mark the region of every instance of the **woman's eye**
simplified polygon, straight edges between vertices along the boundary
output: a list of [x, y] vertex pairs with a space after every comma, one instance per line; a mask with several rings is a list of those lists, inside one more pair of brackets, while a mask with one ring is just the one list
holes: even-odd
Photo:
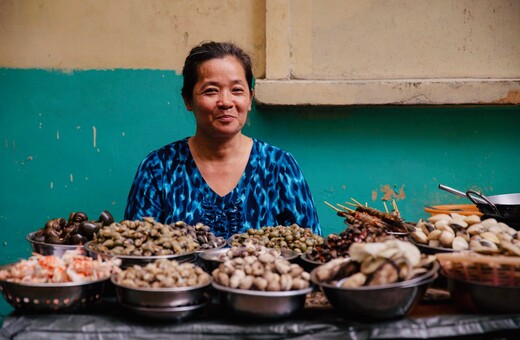
[[216, 90], [218, 89], [213, 88], [209, 88], [210, 89], [206, 89], [204, 92], [204, 93], [211, 94], [219, 92]]
[[244, 89], [242, 88], [234, 88], [233, 91], [235, 93], [243, 93], [244, 91]]

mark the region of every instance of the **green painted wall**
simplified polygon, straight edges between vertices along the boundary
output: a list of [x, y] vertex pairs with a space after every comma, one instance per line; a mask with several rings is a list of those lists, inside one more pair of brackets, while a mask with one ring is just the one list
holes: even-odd
[[[181, 77], [172, 71], [142, 70], [62, 71], [26, 69], [0, 69], [0, 231], [0, 265], [30, 256], [30, 247], [25, 238], [26, 234], [39, 228], [50, 218], [67, 216], [71, 211], [83, 211], [95, 219], [104, 208], [110, 210], [118, 221], [122, 219], [126, 196], [138, 164], [148, 152], [172, 141], [193, 134], [194, 122], [191, 113], [185, 111], [180, 95]], [[381, 188], [387, 185], [397, 191], [403, 190], [405, 197], [397, 202], [403, 217], [411, 221], [425, 216], [423, 209], [425, 204], [466, 203], [470, 202], [436, 189], [439, 182], [463, 190], [475, 187], [487, 194], [520, 192], [520, 107], [385, 107], [296, 108], [254, 108], [245, 129], [245, 133], [284, 148], [294, 154], [306, 176], [316, 201], [324, 234], [341, 231], [345, 225], [323, 201], [342, 203], [352, 198], [383, 210]], [[4, 314], [10, 310], [5, 301], [0, 300], [0, 313]]]

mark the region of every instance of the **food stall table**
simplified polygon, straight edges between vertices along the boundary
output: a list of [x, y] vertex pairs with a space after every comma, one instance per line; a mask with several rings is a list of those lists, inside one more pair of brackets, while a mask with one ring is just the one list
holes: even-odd
[[7, 316], [0, 331], [0, 339], [34, 340], [41, 339], [167, 339], [171, 338], [180, 339], [205, 338], [220, 339], [240, 338], [277, 339], [281, 338], [302, 339], [322, 339], [349, 338], [353, 339], [426, 338], [444, 338], [455, 337], [471, 339], [515, 339], [520, 335], [520, 314], [472, 314], [461, 311], [451, 302], [419, 304], [409, 316], [403, 319], [379, 322], [356, 320], [340, 315], [329, 306], [307, 307], [298, 314], [286, 319], [274, 320], [248, 320], [231, 313], [224, 306], [212, 303], [198, 316], [180, 321], [156, 321], [130, 315], [122, 306], [110, 301], [104, 301], [81, 312], [66, 314], [31, 314], [21, 315], [14, 313]]

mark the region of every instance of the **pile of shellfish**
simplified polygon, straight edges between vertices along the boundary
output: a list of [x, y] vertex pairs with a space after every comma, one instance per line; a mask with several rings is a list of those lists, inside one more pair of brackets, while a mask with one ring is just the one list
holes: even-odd
[[51, 219], [46, 222], [45, 226], [37, 230], [32, 237], [32, 241], [41, 242], [52, 244], [71, 245], [83, 244], [93, 239], [93, 234], [103, 226], [108, 225], [114, 222], [113, 216], [105, 209], [100, 215], [97, 221], [90, 221], [87, 215], [83, 212], [71, 212], [67, 220], [61, 217]]
[[104, 254], [117, 255], [153, 256], [162, 255], [177, 255], [191, 253], [199, 249], [200, 245], [186, 230], [175, 229], [168, 225], [157, 222], [152, 217], [144, 217], [141, 222], [139, 219], [135, 221], [125, 220], [118, 223], [113, 223], [107, 226], [103, 226], [99, 231], [95, 233], [91, 246], [93, 250]]
[[404, 281], [412, 279], [425, 274], [430, 268], [432, 264], [436, 260], [435, 256], [421, 254], [419, 249], [410, 242], [393, 239], [382, 242], [366, 243], [356, 243], [351, 246], [349, 252], [351, 258], [338, 258], [316, 268], [315, 276], [321, 282], [328, 283], [343, 288], [352, 288], [364, 286], [374, 286]]
[[252, 243], [279, 250], [286, 249], [292, 250], [298, 253], [303, 253], [314, 246], [314, 245], [323, 243], [325, 240], [322, 236], [312, 233], [311, 228], [303, 228], [296, 224], [293, 224], [289, 226], [265, 226], [259, 229], [248, 229], [246, 233], [236, 234], [231, 237], [229, 242], [231, 246], [239, 246], [248, 243]]
[[186, 287], [196, 286], [205, 284], [209, 284], [211, 280], [211, 276], [200, 268], [192, 263], [179, 263], [175, 260], [159, 259], [143, 266], [138, 265], [134, 265], [123, 270], [115, 275], [114, 279], [117, 284], [129, 287], [140, 288], [163, 288]]
[[248, 290], [269, 291], [284, 291], [305, 289], [310, 286], [310, 275], [302, 267], [297, 264], [291, 263], [282, 257], [274, 255], [270, 253], [262, 253], [258, 257], [254, 256], [238, 257], [221, 263], [218, 268], [212, 272], [213, 280], [217, 283], [226, 287]]
[[210, 227], [201, 223], [197, 223], [195, 226], [189, 225], [183, 221], [178, 221], [170, 225], [172, 228], [181, 230], [192, 236], [200, 245], [199, 250], [204, 250], [222, 247], [226, 244], [226, 240], [222, 236], [217, 236], [212, 232]]
[[520, 232], [502, 222], [498, 222], [495, 218], [489, 218], [482, 220], [479, 216], [475, 215], [464, 216], [456, 213], [449, 214], [439, 214], [430, 216], [426, 221], [422, 219], [417, 223], [414, 231], [410, 233], [410, 237], [417, 243], [426, 245], [432, 247], [452, 249], [458, 251], [465, 251], [467, 250], [485, 254], [498, 254], [520, 256]]

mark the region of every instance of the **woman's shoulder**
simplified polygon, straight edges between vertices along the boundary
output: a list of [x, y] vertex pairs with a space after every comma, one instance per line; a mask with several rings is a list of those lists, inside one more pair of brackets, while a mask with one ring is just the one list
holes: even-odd
[[178, 159], [184, 159], [188, 156], [189, 150], [187, 141], [189, 137], [175, 141], [165, 145], [157, 149], [150, 152], [145, 158], [143, 162], [161, 162], [168, 161], [172, 159], [172, 157]]
[[281, 148], [264, 141], [254, 138], [253, 138], [256, 151], [257, 152], [264, 155], [271, 155], [273, 154], [286, 155], [290, 153]]

